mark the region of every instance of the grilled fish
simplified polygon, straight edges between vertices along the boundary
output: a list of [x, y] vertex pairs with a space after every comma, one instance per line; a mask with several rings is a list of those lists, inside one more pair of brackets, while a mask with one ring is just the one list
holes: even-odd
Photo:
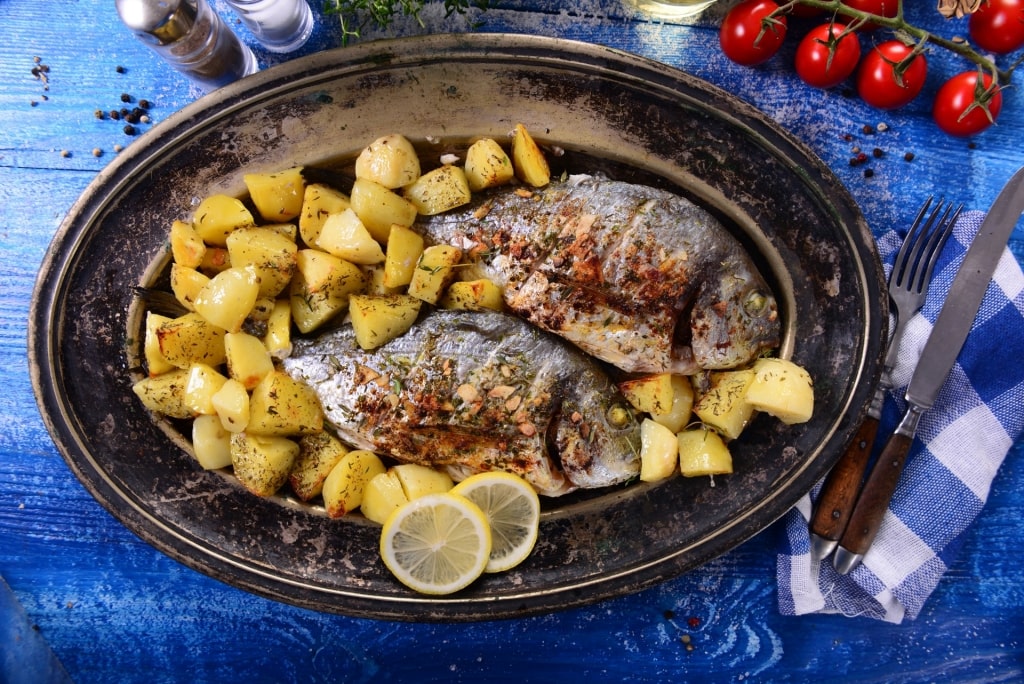
[[624, 482], [639, 475], [639, 425], [628, 405], [598, 363], [570, 345], [513, 316], [493, 312], [477, 313], [437, 310], [423, 316], [408, 332], [370, 353], [357, 347], [351, 326], [343, 326], [307, 340], [297, 340], [283, 367], [291, 376], [313, 387], [320, 399], [328, 422], [346, 442], [406, 462], [445, 467], [457, 481], [475, 472], [498, 469], [520, 474], [542, 494], [556, 496], [580, 488], [597, 488]]
[[419, 228], [430, 241], [458, 246], [473, 260], [477, 274], [501, 284], [508, 309], [538, 326], [566, 338], [590, 354], [628, 372], [667, 372], [692, 375], [702, 370], [731, 368], [748, 362], [779, 343], [780, 328], [776, 301], [758, 270], [739, 242], [708, 212], [681, 197], [659, 189], [589, 176], [573, 176], [537, 191], [506, 188], [484, 195], [466, 208], [420, 220]]

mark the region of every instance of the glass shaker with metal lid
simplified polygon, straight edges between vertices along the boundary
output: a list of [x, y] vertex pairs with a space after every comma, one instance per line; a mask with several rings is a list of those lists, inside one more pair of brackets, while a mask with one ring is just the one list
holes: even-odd
[[213, 10], [206, 0], [116, 0], [115, 4], [122, 21], [140, 39], [176, 69], [206, 91], [220, 87], [257, 71], [258, 67], [254, 54], [230, 29]]

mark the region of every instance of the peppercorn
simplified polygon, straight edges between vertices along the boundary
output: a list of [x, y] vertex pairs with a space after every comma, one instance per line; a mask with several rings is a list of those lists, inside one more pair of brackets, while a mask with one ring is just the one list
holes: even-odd
[[912, 161], [915, 157], [914, 153], [912, 152], [906, 152], [904, 155], [904, 160], [908, 162]]
[[119, 65], [115, 67], [116, 72], [120, 74], [122, 74], [126, 72], [126, 71], [125, 67]]
[[134, 125], [126, 124], [123, 129], [124, 134], [132, 136], [136, 134], [137, 131]]
[[151, 107], [151, 103], [146, 99], [142, 99], [138, 101], [138, 106], [143, 109], [148, 109]]
[[869, 178], [873, 177], [874, 173], [875, 172], [871, 169], [869, 168], [864, 170], [864, 176], [865, 178]]
[[116, 110], [110, 110], [109, 115], [111, 119], [115, 120], [119, 120], [120, 118], [120, 113]]
[[106, 113], [101, 110], [96, 110], [94, 114], [96, 118], [101, 120], [105, 118], [106, 117]]
[[132, 101], [132, 97], [128, 94], [123, 92], [120, 96], [120, 100], [125, 103], [128, 103]]
[[876, 158], [880, 158], [884, 156], [884, 151], [880, 148], [875, 147], [872, 151], [872, 155]]
[[91, 151], [94, 157], [98, 157], [102, 156], [102, 150], [99, 148], [95, 148]]
[[868, 124], [865, 124], [862, 129], [864, 134], [870, 135], [875, 133], [875, 128]]

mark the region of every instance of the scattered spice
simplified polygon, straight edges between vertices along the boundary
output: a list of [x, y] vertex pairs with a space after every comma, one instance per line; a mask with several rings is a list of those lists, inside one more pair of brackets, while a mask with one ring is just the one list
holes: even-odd
[[120, 98], [121, 102], [128, 103], [132, 102], [132, 96], [127, 93], [121, 93]]
[[68, 158], [72, 156], [70, 151], [69, 151], [65, 149], [60, 152], [61, 157]]
[[123, 131], [126, 135], [133, 136], [137, 134], [137, 129], [131, 124], [126, 124], [123, 129]]
[[912, 152], [906, 152], [904, 155], [904, 160], [908, 162], [912, 161], [915, 157], [914, 153]]
[[872, 155], [876, 158], [882, 158], [884, 155], [884, 151], [880, 148], [877, 147], [872, 150]]
[[877, 124], [876, 129], [880, 132], [888, 131], [889, 127], [886, 123], [882, 122], [882, 123]]
[[874, 173], [875, 172], [871, 169], [869, 168], [864, 170], [863, 174], [865, 178], [869, 178], [873, 177]]
[[116, 72], [120, 74], [122, 74], [126, 73], [126, 71], [125, 67], [119, 65], [115, 67]]
[[867, 135], [871, 135], [875, 133], [875, 128], [869, 124], [865, 124], [862, 129], [863, 133]]
[[96, 157], [101, 157], [103, 153], [101, 149], [99, 148], [94, 148], [92, 151], [93, 156]]

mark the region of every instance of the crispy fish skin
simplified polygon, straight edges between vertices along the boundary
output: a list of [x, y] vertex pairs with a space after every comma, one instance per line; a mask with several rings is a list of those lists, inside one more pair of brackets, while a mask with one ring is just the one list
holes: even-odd
[[654, 188], [588, 176], [574, 176], [533, 192], [508, 187], [484, 196], [467, 208], [420, 220], [418, 225], [430, 241], [457, 245], [474, 261], [478, 273], [502, 284], [508, 309], [544, 329], [564, 337], [592, 355], [629, 372], [671, 372], [683, 374], [740, 366], [779, 344], [780, 330], [776, 299], [741, 244], [710, 213], [679, 196]]
[[370, 353], [357, 347], [351, 327], [346, 325], [308, 340], [297, 340], [292, 355], [282, 363], [288, 373], [316, 389], [328, 422], [343, 440], [405, 462], [446, 467], [457, 480], [476, 472], [499, 469], [522, 475], [542, 494], [556, 496], [580, 488], [605, 487], [630, 480], [639, 474], [639, 423], [600, 365], [569, 345], [512, 316], [496, 313], [477, 313], [437, 310], [423, 316], [408, 332]]

